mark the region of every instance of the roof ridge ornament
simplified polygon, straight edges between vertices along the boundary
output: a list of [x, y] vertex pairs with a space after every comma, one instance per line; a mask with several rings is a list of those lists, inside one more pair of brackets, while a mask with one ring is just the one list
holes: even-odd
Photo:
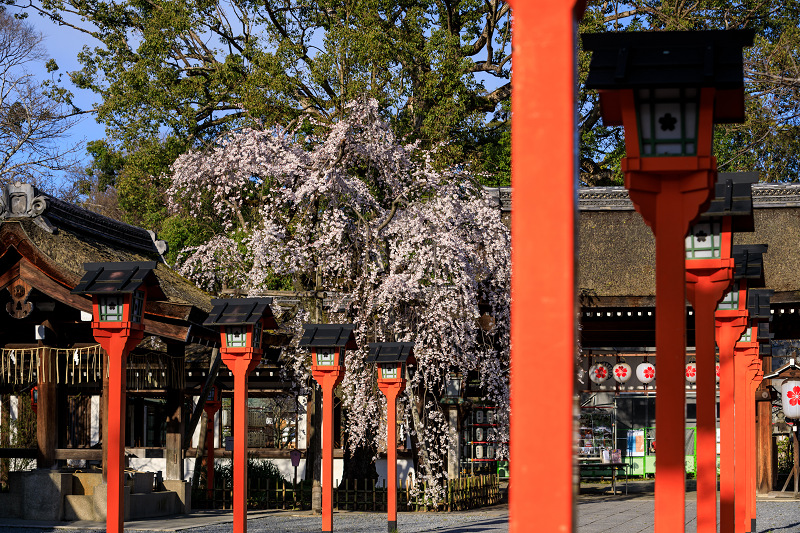
[[49, 206], [49, 201], [46, 195], [37, 195], [37, 190], [32, 184], [17, 182], [4, 184], [0, 201], [0, 220], [15, 218], [32, 218], [35, 223], [44, 230], [51, 234], [56, 232], [56, 228], [43, 215]]

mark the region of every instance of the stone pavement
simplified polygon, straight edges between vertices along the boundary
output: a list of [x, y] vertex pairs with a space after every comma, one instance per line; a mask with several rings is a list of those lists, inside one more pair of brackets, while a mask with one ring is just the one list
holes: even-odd
[[[653, 528], [654, 494], [652, 481], [631, 481], [628, 486], [628, 495], [624, 495], [624, 482], [617, 486], [623, 489], [623, 494], [612, 495], [608, 484], [583, 484], [577, 503], [577, 533], [651, 533]], [[398, 524], [400, 532], [427, 533], [508, 533], [508, 508], [506, 504], [472, 511], [451, 513], [399, 513]], [[190, 515], [126, 522], [125, 531], [141, 533], [182, 531], [186, 533], [230, 533], [232, 517], [231, 511], [199, 511]], [[800, 533], [800, 501], [775, 493], [759, 498], [758, 509], [757, 533]], [[276, 511], [255, 511], [248, 514], [248, 533], [295, 533], [318, 532], [321, 518], [308, 512]], [[0, 524], [0, 533], [40, 533], [56, 531], [60, 533], [96, 532], [105, 530], [105, 524], [90, 522], [36, 522], [4, 519]], [[387, 517], [381, 513], [336, 512], [334, 516], [334, 530], [350, 533], [371, 533], [385, 531]], [[687, 484], [686, 505], [686, 533], [696, 533], [696, 495], [694, 483], [690, 480]]]

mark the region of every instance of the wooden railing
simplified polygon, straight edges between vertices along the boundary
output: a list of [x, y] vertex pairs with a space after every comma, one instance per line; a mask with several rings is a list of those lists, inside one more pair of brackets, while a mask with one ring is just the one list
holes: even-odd
[[[447, 483], [445, 499], [435, 505], [424, 497], [424, 486], [415, 494], [408, 480], [399, 487], [397, 494], [398, 509], [410, 511], [449, 511], [464, 510], [498, 504], [502, 500], [497, 475], [483, 475], [451, 480]], [[282, 480], [262, 479], [248, 479], [248, 509], [285, 509], [306, 510], [311, 508], [311, 484], [306, 482], [295, 485]], [[338, 510], [386, 512], [387, 490], [384, 482], [380, 486], [373, 480], [345, 480], [334, 492], [333, 507]], [[195, 490], [192, 497], [193, 508], [232, 509], [232, 490], [218, 485], [213, 489], [213, 498], [208, 499], [206, 489]]]

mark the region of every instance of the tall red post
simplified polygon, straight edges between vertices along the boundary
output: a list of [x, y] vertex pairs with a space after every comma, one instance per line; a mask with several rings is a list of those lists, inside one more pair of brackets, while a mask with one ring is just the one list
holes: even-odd
[[379, 387], [387, 399], [387, 513], [388, 529], [389, 533], [397, 530], [397, 457], [396, 424], [396, 400], [398, 396], [405, 389], [405, 383], [401, 382], [383, 382], [379, 379]]
[[747, 371], [749, 388], [749, 396], [747, 404], [749, 410], [748, 417], [748, 433], [747, 437], [748, 453], [748, 479], [747, 500], [749, 523], [749, 532], [756, 533], [756, 527], [757, 508], [756, 495], [756, 409], [755, 394], [763, 378], [762, 359], [757, 356], [753, 360]]
[[[513, 41], [515, 57], [514, 62], [512, 108], [515, 119], [512, 123], [512, 310], [511, 331], [512, 361], [511, 382], [510, 477], [517, 481], [510, 484], [509, 533], [546, 532], [565, 532], [574, 530], [575, 420], [574, 383], [570, 380], [540, 382], [535, 355], [544, 352], [550, 354], [552, 370], [558, 375], [573, 376], [576, 345], [575, 233], [577, 186], [576, 103], [576, 25], [585, 7], [585, 0], [514, 0]], [[549, 334], [534, 347], [528, 340], [531, 323]], [[528, 421], [542, 416], [541, 405], [548, 405], [546, 435]], [[548, 483], [525, 483], [533, 478], [546, 479]], [[541, 191], [547, 188], [548, 201], [541, 202]]]
[[[749, 439], [754, 432], [753, 423], [750, 418], [751, 412], [751, 403], [754, 404], [754, 397], [751, 393], [751, 376], [750, 367], [759, 356], [759, 343], [752, 338], [752, 342], [740, 342], [736, 344], [734, 351], [734, 376], [735, 382], [734, 417], [734, 453], [736, 466], [734, 476], [734, 499], [735, 533], [744, 533], [750, 531], [750, 502], [749, 491], [752, 484], [749, 478], [750, 472], [750, 446]], [[755, 326], [751, 335], [756, 336]]]
[[136, 324], [128, 323], [121, 323], [120, 327], [111, 327], [107, 324], [93, 323], [93, 333], [95, 338], [108, 355], [109, 373], [108, 410], [106, 419], [108, 426], [107, 504], [106, 523], [108, 533], [121, 533], [124, 529], [124, 484], [123, 480], [126, 408], [126, 363], [128, 353], [140, 343], [143, 337], [143, 329]]
[[248, 423], [248, 375], [260, 362], [260, 354], [241, 352], [232, 353], [223, 346], [221, 350], [222, 360], [230, 370], [234, 378], [233, 415], [233, 434], [234, 438], [233, 461], [233, 480], [234, 488], [232, 497], [233, 515], [233, 533], [247, 533], [247, 457], [249, 424]]
[[717, 533], [717, 478], [716, 425], [716, 370], [715, 313], [717, 305], [731, 284], [734, 264], [730, 256], [730, 240], [728, 236], [726, 249], [720, 254], [727, 259], [715, 259], [687, 261], [687, 295], [695, 311], [695, 333], [696, 361], [698, 372], [696, 384], [697, 453], [697, 533]]
[[720, 533], [733, 533], [735, 520], [735, 489], [734, 480], [735, 464], [734, 406], [735, 394], [734, 351], [735, 345], [747, 326], [748, 314], [743, 305], [745, 291], [741, 290], [739, 310], [717, 310], [716, 315], [716, 338], [719, 351], [720, 367], [719, 401], [720, 407], [720, 502], [719, 507]]
[[[685, 526], [685, 466], [684, 462], [685, 406], [684, 372], [686, 335], [685, 237], [691, 224], [711, 197], [716, 177], [716, 160], [711, 157], [639, 158], [638, 148], [626, 144], [628, 155], [622, 162], [626, 186], [636, 209], [654, 232], [656, 249], [656, 355], [659, 366], [656, 417], [659, 445], [656, 452], [658, 468], [655, 485], [655, 533], [667, 533], [683, 530]], [[713, 113], [713, 89], [704, 88], [701, 93], [700, 115]], [[633, 91], [622, 91], [622, 114], [635, 113]], [[710, 153], [711, 131], [698, 133], [699, 153]], [[636, 138], [635, 120], [627, 119], [626, 123], [626, 137]], [[712, 122], [700, 121], [700, 128], [713, 128]]]
[[322, 533], [333, 532], [333, 450], [334, 446], [333, 425], [333, 410], [334, 390], [344, 377], [344, 369], [338, 367], [324, 368], [313, 365], [313, 377], [320, 385], [323, 391], [322, 464], [321, 484], [322, 488]]

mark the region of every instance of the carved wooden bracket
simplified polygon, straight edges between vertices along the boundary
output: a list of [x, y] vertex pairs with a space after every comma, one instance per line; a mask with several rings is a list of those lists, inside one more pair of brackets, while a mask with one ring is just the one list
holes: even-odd
[[18, 319], [22, 319], [30, 315], [33, 309], [33, 304], [27, 301], [33, 287], [19, 278], [9, 286], [8, 290], [12, 298], [12, 302], [7, 303], [6, 308], [7, 312], [14, 318]]

